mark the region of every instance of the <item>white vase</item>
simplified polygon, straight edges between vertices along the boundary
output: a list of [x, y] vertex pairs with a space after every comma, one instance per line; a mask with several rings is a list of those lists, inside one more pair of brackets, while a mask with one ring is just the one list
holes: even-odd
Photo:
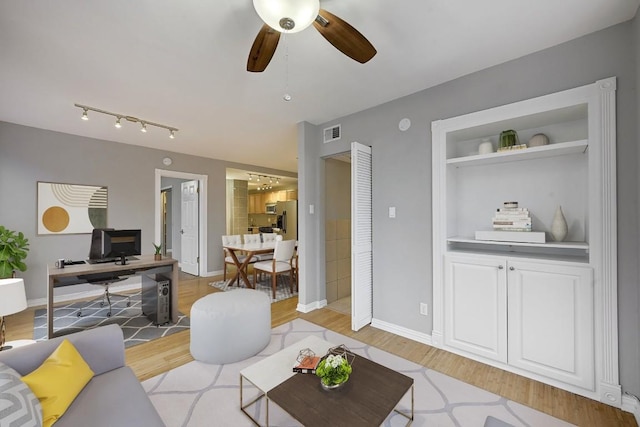
[[568, 232], [568, 227], [562, 209], [559, 205], [556, 211], [552, 222], [550, 231], [552, 236], [555, 241], [559, 242], [563, 241], [566, 237]]

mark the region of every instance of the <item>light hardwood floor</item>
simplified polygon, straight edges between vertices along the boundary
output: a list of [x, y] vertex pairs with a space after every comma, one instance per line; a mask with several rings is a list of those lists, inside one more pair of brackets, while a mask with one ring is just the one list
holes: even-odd
[[[371, 345], [525, 405], [580, 426], [638, 426], [633, 415], [583, 397], [495, 368], [371, 327], [366, 327], [356, 333], [350, 330], [350, 316], [325, 308], [304, 314], [296, 311], [297, 297], [272, 304], [272, 327], [281, 325], [298, 317]], [[189, 352], [189, 332], [186, 331], [126, 349], [126, 361], [141, 381], [147, 379], [193, 360]], [[207, 284], [218, 278], [193, 278], [183, 275], [179, 287], [179, 311], [189, 313], [192, 304], [201, 297], [218, 290]], [[36, 307], [7, 317], [7, 340], [30, 339], [33, 333], [33, 314]]]

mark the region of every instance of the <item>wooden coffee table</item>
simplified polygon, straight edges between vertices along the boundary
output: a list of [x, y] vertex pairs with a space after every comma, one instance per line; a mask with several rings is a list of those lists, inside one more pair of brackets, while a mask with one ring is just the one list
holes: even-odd
[[[381, 425], [391, 412], [395, 411], [407, 418], [407, 426], [412, 423], [414, 415], [414, 380], [409, 377], [358, 355], [353, 362], [353, 371], [348, 382], [342, 387], [336, 390], [327, 391], [322, 388], [318, 377], [310, 374], [296, 374], [291, 371], [299, 350], [310, 347], [316, 354], [325, 354], [327, 350], [335, 345], [314, 336], [310, 336], [245, 369], [240, 372], [241, 410], [257, 425], [262, 425], [245, 410], [262, 398], [266, 398], [265, 425], [269, 426], [269, 402], [274, 402], [303, 425], [308, 427], [333, 425], [358, 426], [368, 427]], [[243, 380], [251, 381], [262, 393], [255, 399], [247, 403], [243, 401]], [[411, 390], [411, 413], [407, 414], [396, 409], [399, 401]]]

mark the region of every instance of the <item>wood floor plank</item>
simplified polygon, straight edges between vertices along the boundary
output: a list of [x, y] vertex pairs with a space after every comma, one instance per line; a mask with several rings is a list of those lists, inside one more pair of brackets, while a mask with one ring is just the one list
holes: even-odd
[[[357, 332], [351, 331], [351, 320], [349, 316], [326, 308], [315, 310], [309, 313], [296, 312], [298, 302], [296, 297], [271, 304], [273, 328], [297, 318], [301, 318], [336, 332], [353, 338], [424, 366], [566, 421], [581, 426], [637, 426], [634, 415], [587, 398], [514, 374], [423, 344], [368, 326]], [[190, 335], [188, 330], [125, 349], [126, 364], [131, 367], [141, 381], [155, 376], [193, 360], [189, 350]], [[196, 300], [208, 294], [220, 291], [208, 284], [221, 278], [199, 278], [183, 274], [179, 285], [178, 308], [182, 313], [189, 314], [191, 307]], [[33, 338], [33, 323], [35, 307], [6, 317], [7, 341]]]

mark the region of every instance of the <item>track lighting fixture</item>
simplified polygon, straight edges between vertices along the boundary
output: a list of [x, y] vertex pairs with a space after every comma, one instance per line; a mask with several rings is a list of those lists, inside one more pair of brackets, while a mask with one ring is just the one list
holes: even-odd
[[249, 181], [253, 181], [254, 176], [256, 178], [256, 182], [260, 182], [262, 178], [269, 181], [269, 184], [263, 184], [256, 189], [258, 190], [271, 189], [274, 182], [274, 179], [276, 184], [280, 184], [280, 178], [271, 176], [261, 175], [248, 174], [249, 176]]
[[121, 119], [123, 118], [130, 122], [141, 124], [141, 132], [146, 133], [147, 131], [147, 125], [165, 129], [169, 131], [169, 138], [174, 139], [175, 137], [175, 133], [180, 129], [158, 123], [152, 122], [135, 117], [111, 112], [88, 106], [79, 104], [73, 104], [77, 107], [83, 109], [82, 120], [88, 120], [88, 111], [91, 111], [112, 116], [116, 118], [115, 128], [121, 128]]

